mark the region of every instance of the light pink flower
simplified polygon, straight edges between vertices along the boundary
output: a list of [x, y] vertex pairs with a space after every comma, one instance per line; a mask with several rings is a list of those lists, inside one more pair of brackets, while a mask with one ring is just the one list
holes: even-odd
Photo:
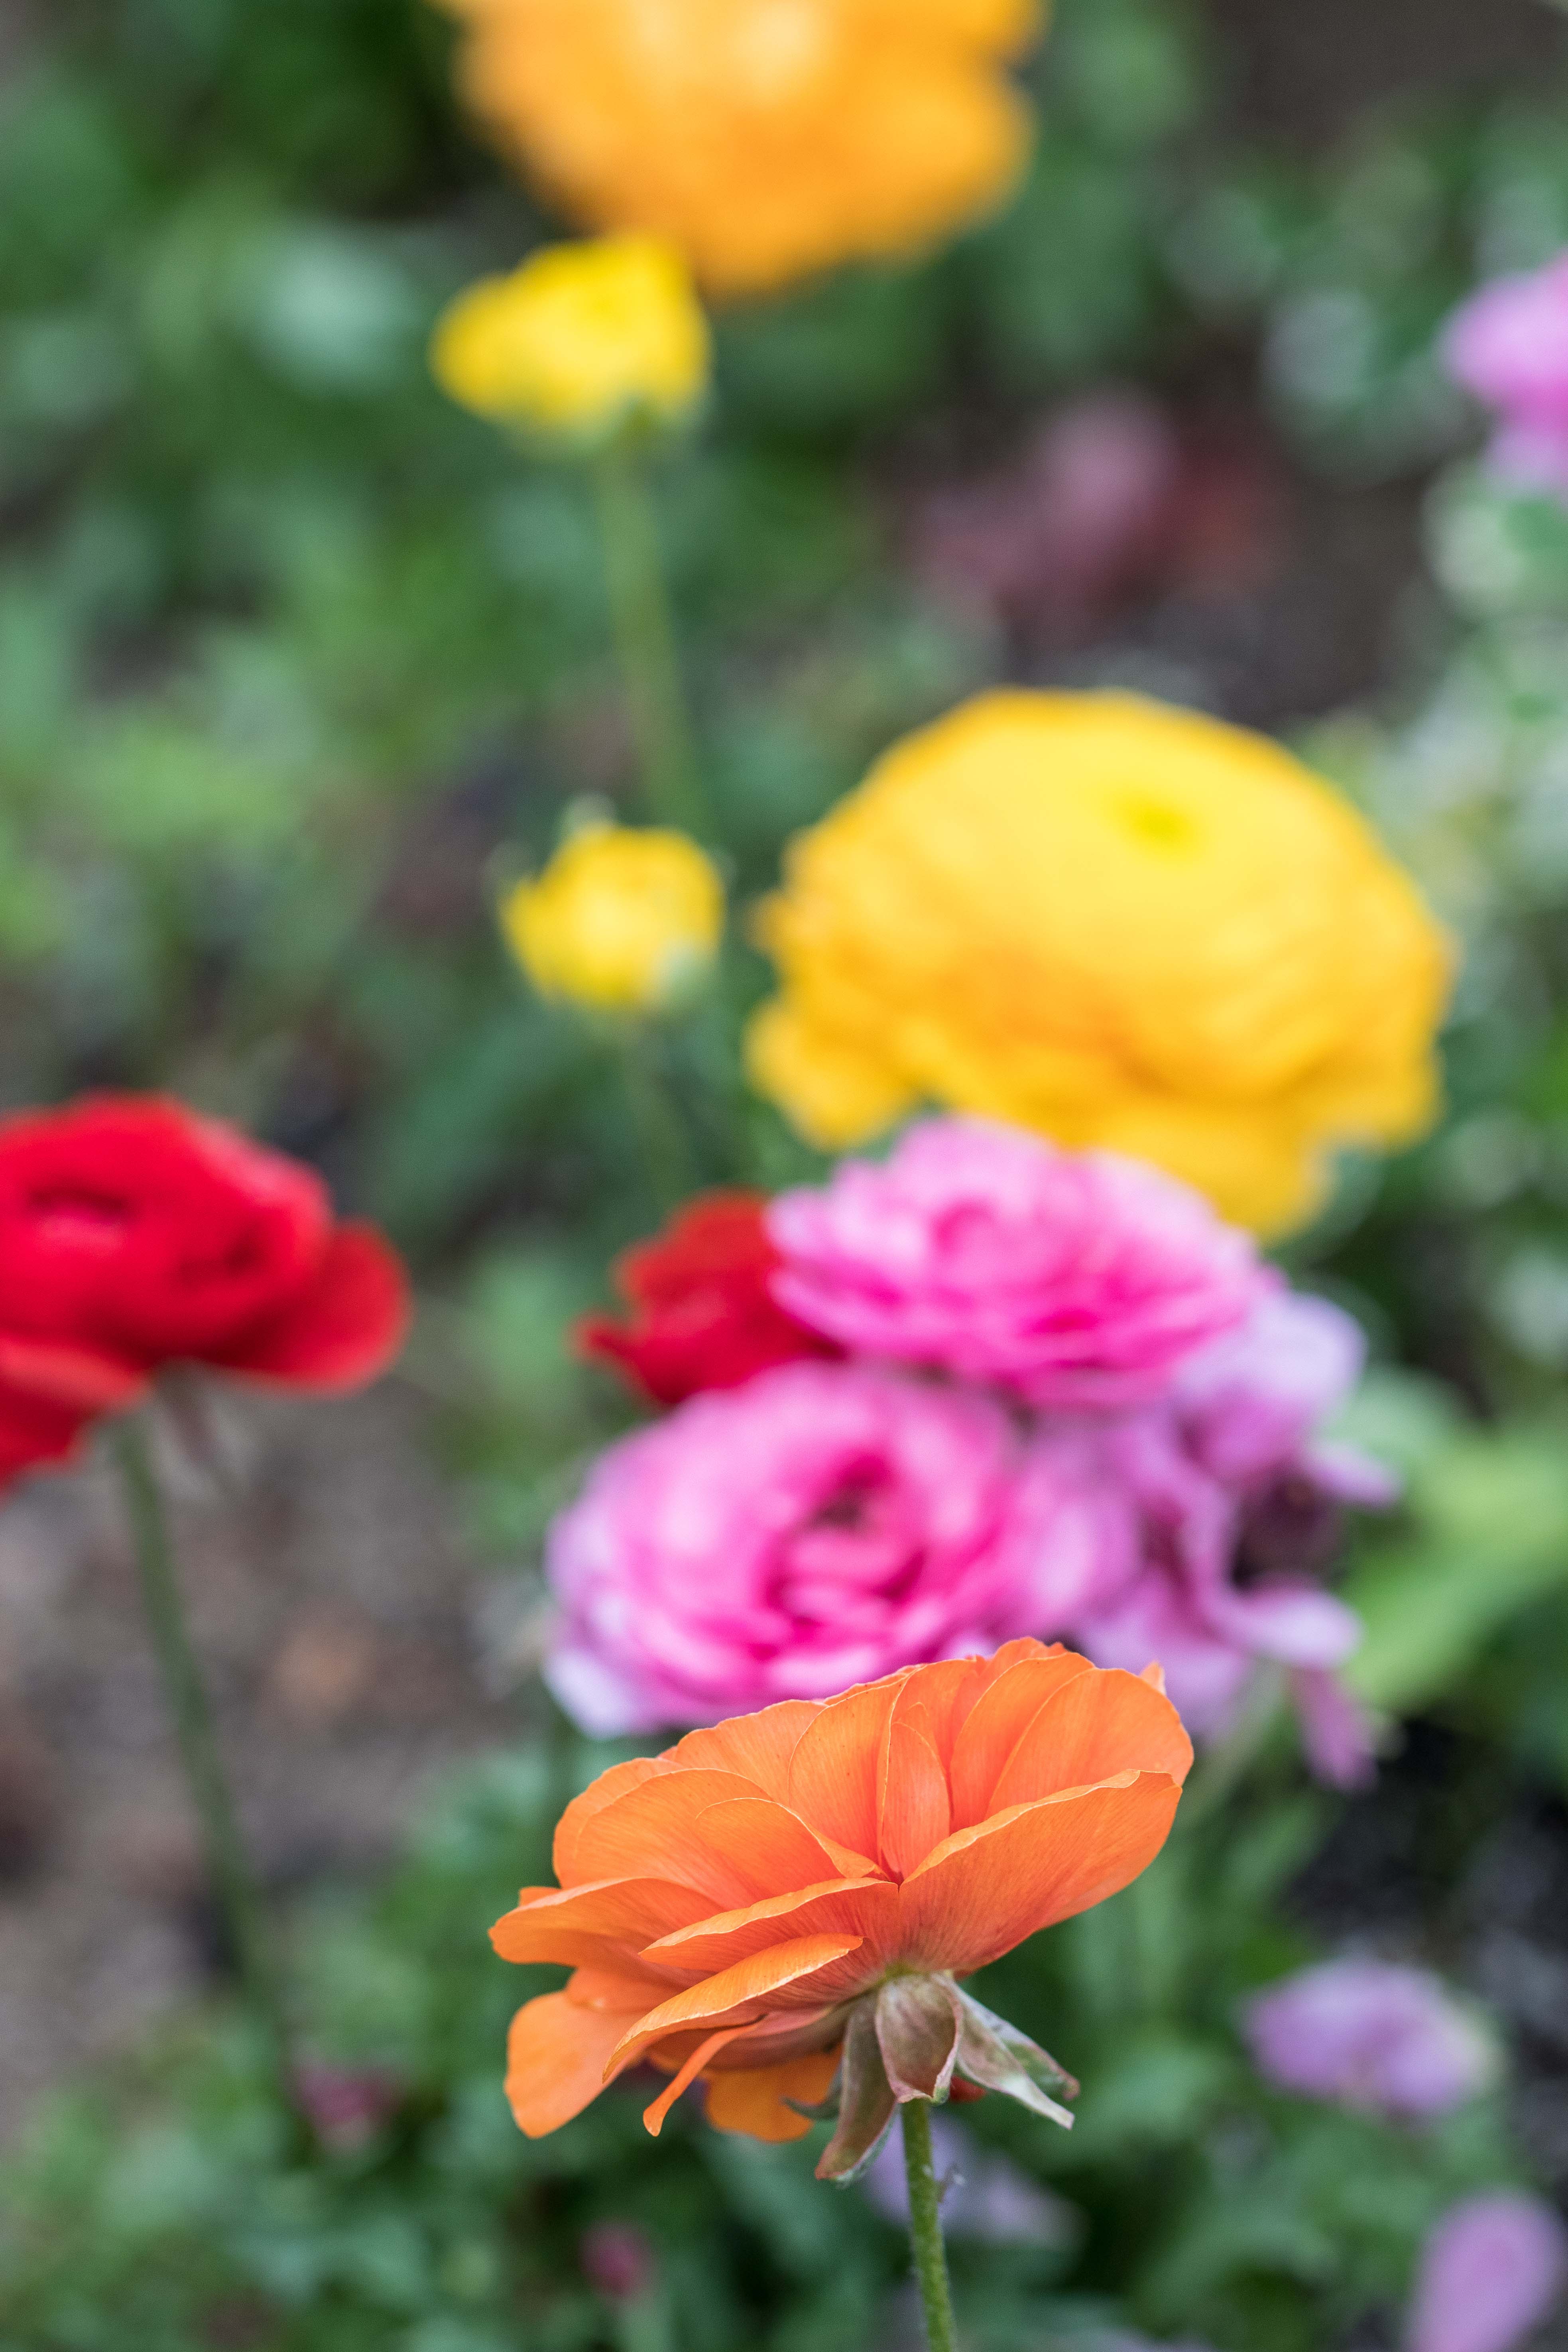
[[860, 1355], [942, 1369], [963, 1378], [996, 1384], [1038, 1408], [1121, 1408], [1154, 1399], [1195, 1350], [1241, 1323], [1270, 1283], [1248, 1236], [1223, 1223], [1200, 1196], [1162, 1172], [1107, 1152], [1068, 1152], [1016, 1129], [978, 1118], [942, 1118], [911, 1128], [885, 1163], [846, 1160], [824, 1188], [787, 1192], [771, 1205], [767, 1226], [784, 1264], [772, 1277], [775, 1298], [797, 1319]]
[[1228, 1729], [1259, 1660], [1289, 1669], [1314, 1770], [1335, 1785], [1352, 1786], [1368, 1777], [1371, 1727], [1335, 1675], [1361, 1641], [1360, 1619], [1320, 1582], [1339, 1548], [1342, 1506], [1381, 1507], [1394, 1499], [1395, 1482], [1365, 1455], [1319, 1441], [1316, 1427], [1356, 1384], [1364, 1347], [1354, 1321], [1326, 1300], [1281, 1291], [1264, 1297], [1242, 1330], [1216, 1341], [1175, 1373], [1166, 1402], [1100, 1423], [1044, 1433], [1036, 1444], [1065, 1486], [1121, 1500], [1124, 1528], [1100, 1544], [1100, 1572], [1077, 1618], [1053, 1625], [1102, 1664], [1163, 1664], [1171, 1696], [1194, 1736], [1214, 1739]]
[[1259, 2072], [1284, 2089], [1397, 2120], [1421, 2123], [1447, 2113], [1481, 2090], [1496, 2073], [1497, 2051], [1489, 2036], [1433, 1975], [1410, 1968], [1351, 1957], [1302, 1969], [1254, 1999], [1245, 2011], [1244, 2032]]
[[1423, 2250], [1405, 2332], [1406, 2352], [1510, 2352], [1531, 2336], [1556, 2305], [1568, 2284], [1568, 2235], [1557, 2213], [1541, 2200], [1521, 2192], [1502, 2191], [1475, 2196], [1451, 2208], [1432, 2231]]
[[1444, 340], [1444, 356], [1452, 376], [1499, 415], [1500, 424], [1489, 456], [1496, 470], [1516, 480], [1568, 495], [1568, 255], [1567, 251], [1539, 271], [1501, 278], [1482, 288], [1452, 317]]
[[584, 1728], [599, 1737], [705, 1723], [790, 1697], [823, 1697], [910, 1664], [994, 1646], [1077, 1606], [1100, 1561], [1097, 1500], [1076, 1488], [1069, 1467], [1026, 1464], [1010, 1418], [990, 1401], [857, 1365], [800, 1362], [762, 1373], [739, 1389], [704, 1393], [608, 1450], [550, 1535], [546, 1567], [563, 1617], [546, 1675], [560, 1702]]

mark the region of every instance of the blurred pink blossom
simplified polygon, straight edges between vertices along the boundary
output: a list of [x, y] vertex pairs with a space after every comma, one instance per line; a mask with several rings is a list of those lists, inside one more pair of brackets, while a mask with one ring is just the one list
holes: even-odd
[[613, 2303], [634, 2303], [647, 2299], [658, 2284], [658, 2264], [652, 2246], [643, 2231], [632, 2222], [607, 2221], [593, 2224], [583, 2233], [579, 2252], [584, 2274], [595, 2291]]
[[1039, 423], [1013, 459], [986, 477], [945, 484], [921, 497], [912, 519], [911, 554], [915, 569], [944, 597], [984, 609], [1037, 642], [1086, 643], [1139, 600], [1172, 593], [1213, 595], [1254, 590], [1277, 569], [1289, 535], [1284, 469], [1248, 418], [1182, 419], [1142, 392], [1106, 385], [1067, 403]]
[[1489, 454], [1493, 468], [1513, 480], [1568, 496], [1568, 251], [1540, 270], [1501, 278], [1480, 289], [1451, 319], [1444, 341], [1444, 356], [1453, 376], [1497, 414], [1500, 423]]
[[701, 1723], [791, 1697], [825, 1696], [912, 1663], [992, 1648], [1076, 1604], [1101, 1566], [1097, 1506], [1048, 1462], [1026, 1466], [1010, 1418], [988, 1400], [865, 1367], [802, 1361], [760, 1374], [739, 1389], [700, 1394], [602, 1455], [580, 1499], [556, 1520], [547, 1545], [547, 1571], [563, 1616], [546, 1675], [561, 1704], [591, 1735], [608, 1736]]
[[1302, 1969], [1250, 2000], [1244, 2015], [1244, 2032], [1260, 2073], [1284, 2089], [1402, 2121], [1423, 2122], [1449, 2112], [1483, 2089], [1497, 2071], [1497, 2051], [1490, 2038], [1435, 1977], [1416, 1969], [1349, 1957]]
[[388, 2071], [371, 2067], [352, 2067], [317, 2061], [304, 2061], [294, 2069], [293, 2085], [299, 2103], [323, 2146], [343, 2153], [362, 2147], [373, 2139], [396, 2111], [403, 2098], [403, 2085]]
[[1037, 1443], [1061, 1481], [1120, 1497], [1127, 1520], [1120, 1541], [1103, 1544], [1103, 1571], [1078, 1617], [1059, 1627], [1100, 1664], [1139, 1668], [1152, 1657], [1162, 1661], [1172, 1697], [1194, 1736], [1213, 1739], [1229, 1729], [1259, 1660], [1289, 1669], [1314, 1770], [1338, 1786], [1364, 1780], [1372, 1755], [1370, 1725], [1335, 1675], [1361, 1641], [1360, 1619], [1320, 1582], [1339, 1548], [1342, 1506], [1383, 1507], [1394, 1498], [1395, 1482], [1364, 1454], [1319, 1441], [1316, 1428], [1359, 1379], [1364, 1345], [1354, 1321], [1326, 1300], [1280, 1290], [1263, 1298], [1242, 1330], [1217, 1340], [1176, 1371], [1165, 1403], [1109, 1422], [1100, 1430], [1045, 1431]]
[[936, 1118], [910, 1129], [885, 1162], [846, 1160], [824, 1187], [784, 1193], [768, 1210], [768, 1231], [784, 1261], [771, 1281], [775, 1298], [795, 1318], [860, 1355], [942, 1369], [962, 1378], [996, 1384], [1037, 1408], [1118, 1408], [1155, 1399], [1204, 1345], [1240, 1326], [1272, 1282], [1247, 1235], [1224, 1223], [1198, 1193], [1152, 1168], [1106, 1151], [1070, 1152], [1010, 1127], [978, 1118]]
[[1474, 2196], [1451, 2208], [1436, 2225], [1423, 2249], [1405, 2331], [1406, 2352], [1510, 2352], [1531, 2336], [1556, 2305], [1568, 2284], [1568, 2232], [1555, 2211], [1538, 2198], [1521, 2192], [1503, 2191]]
[[1110, 388], [1096, 392], [1062, 408], [1037, 429], [1020, 458], [996, 478], [944, 488], [928, 498], [917, 522], [914, 562], [935, 585], [1060, 637], [1091, 634], [1122, 602], [1146, 589], [1162, 565], [1180, 478], [1181, 446], [1170, 418], [1158, 404], [1140, 394]]

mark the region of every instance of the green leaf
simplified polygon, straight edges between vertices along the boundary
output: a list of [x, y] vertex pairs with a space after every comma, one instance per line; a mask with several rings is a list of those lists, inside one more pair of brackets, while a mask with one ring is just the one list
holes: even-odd
[[1366, 1624], [1365, 1639], [1346, 1670], [1356, 1694], [1375, 1706], [1405, 1711], [1425, 1705], [1459, 1680], [1496, 1632], [1528, 1603], [1568, 1580], [1568, 1443], [1554, 1428], [1456, 1437], [1411, 1496], [1419, 1530], [1411, 1539], [1388, 1547], [1352, 1573], [1343, 1596]]

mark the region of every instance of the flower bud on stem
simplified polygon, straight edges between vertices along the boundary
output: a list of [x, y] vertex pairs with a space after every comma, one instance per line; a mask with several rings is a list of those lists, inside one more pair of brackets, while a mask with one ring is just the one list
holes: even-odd
[[300, 2153], [314, 2154], [316, 2136], [295, 2095], [283, 2006], [268, 1946], [258, 1893], [246, 1855], [231, 1792], [218, 1748], [211, 1707], [190, 1634], [162, 1496], [143, 1423], [128, 1419], [114, 1431], [113, 1444], [125, 1496], [146, 1617], [174, 1722], [189, 1791], [202, 1829], [209, 1878], [219, 1901], [247, 2005], [265, 2045], [279, 2105], [290, 2122]]

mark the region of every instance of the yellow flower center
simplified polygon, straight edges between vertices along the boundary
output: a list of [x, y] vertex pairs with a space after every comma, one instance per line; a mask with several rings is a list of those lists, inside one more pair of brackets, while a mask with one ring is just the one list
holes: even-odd
[[1127, 834], [1158, 850], [1173, 851], [1197, 847], [1201, 839], [1201, 829], [1185, 811], [1144, 794], [1133, 793], [1115, 803], [1115, 812]]

